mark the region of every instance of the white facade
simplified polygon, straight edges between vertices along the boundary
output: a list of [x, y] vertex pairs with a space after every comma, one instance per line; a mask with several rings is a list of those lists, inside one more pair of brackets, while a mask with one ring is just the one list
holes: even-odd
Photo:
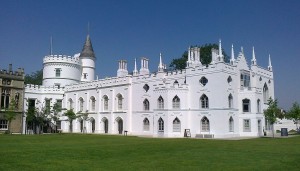
[[[207, 66], [201, 64], [200, 48], [189, 48], [187, 65], [186, 69], [178, 71], [165, 71], [161, 55], [157, 73], [150, 73], [148, 66], [149, 59], [141, 58], [141, 66], [139, 72], [136, 66], [136, 60], [133, 75], [128, 74], [127, 62], [123, 60], [119, 61], [119, 67], [116, 77], [94, 80], [95, 58], [93, 51], [89, 51], [90, 56], [80, 54], [78, 63], [74, 62], [70, 68], [68, 61], [78, 61], [78, 55], [67, 59], [63, 59], [48, 66], [48, 56], [44, 62], [44, 85], [37, 88], [28, 85], [25, 90], [25, 99], [37, 99], [42, 102], [50, 98], [53, 105], [57, 99], [62, 100], [62, 108], [73, 109], [75, 113], [84, 112], [89, 113], [87, 121], [77, 117], [73, 122], [73, 132], [121, 134], [125, 131], [132, 135], [139, 135], [159, 137], [183, 137], [186, 129], [189, 129], [192, 137], [211, 137], [218, 138], [251, 136], [255, 137], [262, 136], [265, 129], [265, 122], [263, 110], [267, 108], [266, 101], [270, 97], [274, 98], [274, 84], [271, 60], [267, 69], [258, 66], [255, 55], [254, 50], [250, 66], [248, 65], [242, 49], [236, 59], [232, 48], [230, 63], [225, 63], [220, 41], [218, 50], [212, 50], [213, 61]], [[69, 132], [69, 124], [65, 116], [60, 116], [62, 132]], [[51, 76], [58, 65], [62, 68], [61, 74], [64, 78], [56, 79]], [[59, 82], [61, 87], [50, 88], [46, 87]], [[89, 74], [86, 79], [82, 79], [85, 71]]]

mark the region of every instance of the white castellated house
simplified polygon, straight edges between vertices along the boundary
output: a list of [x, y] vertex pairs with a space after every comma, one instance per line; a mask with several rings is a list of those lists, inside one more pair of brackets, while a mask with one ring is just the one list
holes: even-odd
[[[202, 138], [251, 137], [262, 136], [264, 131], [268, 132], [270, 128], [263, 115], [263, 110], [267, 108], [267, 101], [270, 97], [274, 98], [274, 86], [273, 73], [270, 56], [267, 68], [260, 67], [253, 48], [250, 66], [248, 64], [242, 48], [237, 57], [234, 53], [232, 44], [230, 63], [225, 62], [220, 39], [218, 49], [212, 49], [212, 61], [208, 66], [201, 63], [200, 47], [189, 47], [188, 52], [188, 59], [184, 70], [167, 71], [160, 53], [159, 58], [158, 71], [151, 73], [149, 69], [149, 59], [142, 57], [139, 70], [135, 59], [132, 75], [128, 73], [127, 61], [121, 59], [118, 64], [117, 76], [103, 79], [95, 79], [95, 62], [96, 58], [89, 35], [88, 35], [81, 53], [72, 57], [56, 55], [46, 56], [43, 62], [44, 66], [43, 85], [26, 85], [25, 92], [25, 112], [30, 105], [39, 108], [52, 106], [56, 103], [68, 110], [72, 109], [78, 116], [72, 123], [72, 127], [62, 111], [56, 125], [63, 132], [107, 134], [121, 134], [125, 132], [131, 135], [139, 135], [157, 137], [181, 137], [188, 136]], [[86, 113], [88, 117], [82, 117], [81, 113]], [[31, 130], [27, 126], [25, 130]]]

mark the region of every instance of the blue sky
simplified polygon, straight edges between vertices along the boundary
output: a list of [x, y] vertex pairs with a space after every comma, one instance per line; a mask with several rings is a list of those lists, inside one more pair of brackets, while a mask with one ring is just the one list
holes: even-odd
[[298, 52], [300, 44], [300, 0], [294, 0], [242, 0], [203, 1], [197, 0], [110, 0], [103, 1], [79, 0], [53, 0], [49, 1], [9, 0], [0, 0], [0, 69], [7, 69], [9, 62], [13, 64], [14, 69], [20, 67], [24, 68], [26, 73], [30, 73], [42, 68], [42, 60], [44, 56], [49, 54], [50, 37], [53, 36], [53, 54], [73, 55], [81, 51], [87, 34], [87, 23], [90, 22], [90, 35], [97, 58], [96, 67], [96, 72], [100, 79], [107, 76], [116, 76], [118, 59], [127, 59], [129, 72], [133, 70], [134, 58], [146, 57], [150, 59], [150, 68], [152, 72], [156, 71], [159, 60], [159, 53], [163, 53], [163, 62], [169, 64], [173, 58], [178, 58], [191, 45], [201, 45], [207, 43], [217, 43], [218, 39], [222, 38], [222, 45], [226, 52], [230, 55], [230, 48], [233, 43], [236, 55], [243, 45], [245, 54], [250, 63], [252, 48], [254, 45], [259, 66], [267, 67], [268, 54], [271, 54], [273, 68], [275, 76], [275, 95], [279, 102], [280, 106], [287, 109], [296, 101], [300, 102], [300, 56]]

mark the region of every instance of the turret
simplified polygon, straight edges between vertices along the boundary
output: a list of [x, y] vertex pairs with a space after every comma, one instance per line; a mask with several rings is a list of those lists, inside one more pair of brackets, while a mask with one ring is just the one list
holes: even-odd
[[141, 63], [140, 74], [142, 75], [146, 75], [150, 73], [148, 66], [149, 59], [142, 57], [141, 59]]
[[253, 65], [257, 65], [255, 53], [254, 46], [253, 48], [252, 57], [251, 64]]
[[230, 61], [231, 65], [233, 65], [235, 61], [234, 52], [233, 44], [232, 43], [231, 53], [231, 57]]
[[272, 67], [270, 53], [269, 56], [268, 69], [270, 71], [272, 71]]
[[164, 70], [164, 66], [162, 62], [162, 55], [160, 52], [160, 61], [158, 67], [158, 72], [163, 72]]
[[125, 60], [120, 60], [119, 63], [119, 68], [117, 72], [117, 77], [123, 77], [128, 75], [127, 65], [127, 61]]
[[88, 34], [84, 45], [81, 53], [80, 54], [79, 58], [82, 64], [82, 70], [81, 77], [81, 81], [91, 81], [95, 79], [95, 62], [96, 58], [93, 49], [89, 34]]
[[136, 61], [136, 57], [135, 60], [134, 65], [133, 76], [137, 76], [138, 74], [137, 65]]

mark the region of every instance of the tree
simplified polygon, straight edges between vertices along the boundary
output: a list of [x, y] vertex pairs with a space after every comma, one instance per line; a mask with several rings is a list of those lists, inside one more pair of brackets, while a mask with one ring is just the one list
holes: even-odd
[[57, 121], [59, 121], [59, 112], [63, 111], [62, 110], [61, 106], [56, 102], [55, 104], [54, 102], [54, 104], [51, 111], [51, 117], [52, 119], [55, 123], [55, 130], [57, 133]]
[[86, 130], [85, 122], [89, 120], [88, 114], [89, 116], [88, 110], [85, 110], [87, 111], [83, 113], [81, 112], [76, 113], [78, 114], [77, 117], [81, 117], [83, 120], [83, 133], [87, 131]]
[[[218, 49], [218, 45], [216, 44], [205, 44], [200, 47], [200, 60], [203, 65], [207, 65], [211, 63], [212, 58], [211, 49]], [[188, 52], [186, 51], [182, 54], [181, 58], [173, 59], [170, 65], [169, 65], [172, 69], [176, 69], [180, 70], [185, 69], [187, 60], [188, 60]], [[222, 50], [224, 56], [225, 62], [228, 62], [229, 60], [229, 56], [224, 52], [226, 51]], [[196, 46], [194, 47], [198, 47], [200, 46]]]
[[73, 111], [73, 109], [69, 109], [71, 110], [67, 110], [64, 114], [64, 117], [65, 115], [68, 119], [69, 123], [69, 132], [72, 132], [73, 128], [72, 122], [78, 117], [76, 115]]
[[11, 100], [11, 104], [10, 102], [9, 107], [7, 111], [5, 112], [4, 117], [8, 122], [8, 134], [11, 134], [11, 124], [12, 120], [14, 120], [18, 114], [16, 110], [17, 108], [16, 109], [16, 104], [15, 100]]
[[295, 122], [293, 123], [296, 123], [297, 131], [299, 132], [298, 122], [300, 121], [300, 107], [298, 103], [296, 101], [288, 112], [287, 115], [288, 120], [289, 119], [291, 119]]
[[267, 122], [268, 121], [272, 126], [272, 131], [273, 137], [274, 139], [274, 123], [276, 122], [276, 118], [281, 115], [281, 111], [278, 107], [278, 103], [276, 98], [276, 100], [274, 100], [270, 97], [268, 101], [268, 107], [264, 112], [264, 114]]
[[29, 84], [42, 85], [43, 77], [43, 70], [41, 70], [43, 69], [39, 70], [35, 72], [34, 72], [30, 74], [32, 75], [26, 74], [24, 83], [27, 84]]

